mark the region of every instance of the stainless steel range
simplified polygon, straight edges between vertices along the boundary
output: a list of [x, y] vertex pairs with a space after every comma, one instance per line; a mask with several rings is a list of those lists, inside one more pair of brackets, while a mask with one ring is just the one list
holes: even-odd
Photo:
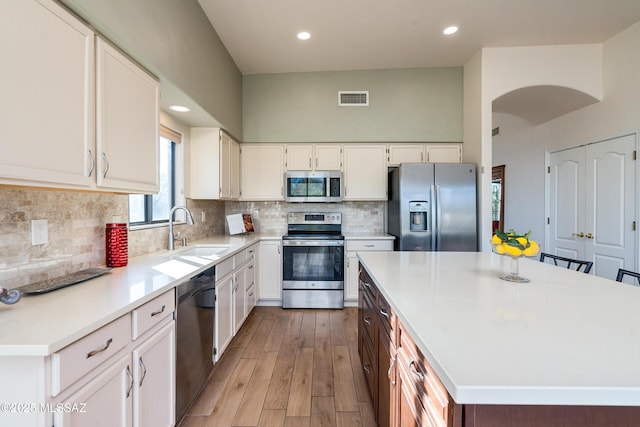
[[283, 308], [344, 308], [344, 237], [341, 230], [341, 213], [311, 212], [289, 212], [288, 217], [288, 233], [283, 238]]

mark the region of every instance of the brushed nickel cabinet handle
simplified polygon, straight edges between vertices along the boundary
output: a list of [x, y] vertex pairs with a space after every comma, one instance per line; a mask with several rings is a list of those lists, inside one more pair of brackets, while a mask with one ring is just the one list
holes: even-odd
[[364, 363], [363, 366], [363, 370], [368, 374], [370, 374], [371, 371], [369, 367], [368, 363]]
[[369, 325], [371, 324], [370, 318], [367, 316], [363, 317], [364, 324], [365, 323]]
[[411, 372], [415, 374], [421, 381], [425, 381], [424, 380], [425, 377], [423, 373], [418, 371], [416, 361], [412, 359], [410, 362], [409, 367]]
[[161, 309], [158, 311], [152, 312], [150, 315], [150, 317], [153, 317], [162, 313], [165, 311], [165, 305], [162, 305]]
[[391, 382], [391, 386], [395, 386], [396, 382], [395, 376], [392, 378], [391, 374], [393, 369], [394, 369], [397, 359], [397, 353], [392, 357], [391, 362], [387, 375]]
[[106, 178], [109, 167], [110, 166], [106, 156], [106, 153], [103, 152], [102, 155], [105, 167], [103, 174], [103, 178]]
[[93, 157], [91, 149], [88, 149], [87, 151], [88, 157], [91, 163], [91, 165], [88, 172], [88, 177], [91, 177], [93, 172], [95, 168], [95, 160]]
[[130, 381], [129, 386], [127, 390], [126, 397], [127, 399], [130, 395], [133, 387], [134, 382], [133, 375], [131, 371], [131, 369], [129, 365], [127, 365], [126, 372], [128, 378], [129, 376]]
[[143, 382], [146, 376], [147, 371], [143, 361], [141, 357], [139, 359], [139, 363], [143, 370], [143, 374], [141, 378], [139, 383], [139, 387], [142, 387]]
[[94, 350], [87, 353], [86, 357], [87, 359], [94, 356], [107, 350], [111, 344], [113, 340], [111, 338], [107, 340], [104, 347], [103, 348]]

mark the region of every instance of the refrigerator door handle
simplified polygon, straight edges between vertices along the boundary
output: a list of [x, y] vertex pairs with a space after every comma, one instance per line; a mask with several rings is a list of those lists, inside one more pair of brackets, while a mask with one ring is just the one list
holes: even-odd
[[441, 217], [442, 213], [441, 202], [440, 185], [435, 185], [436, 195], [435, 204], [436, 216], [437, 214], [436, 221], [436, 250], [440, 252], [442, 244], [441, 225]]
[[437, 230], [437, 221], [436, 217], [437, 213], [436, 208], [437, 203], [436, 194], [436, 186], [432, 184], [430, 187], [430, 194], [431, 199], [430, 208], [430, 219], [429, 224], [431, 232], [431, 244], [430, 246], [432, 251], [437, 251], [437, 242], [436, 238]]

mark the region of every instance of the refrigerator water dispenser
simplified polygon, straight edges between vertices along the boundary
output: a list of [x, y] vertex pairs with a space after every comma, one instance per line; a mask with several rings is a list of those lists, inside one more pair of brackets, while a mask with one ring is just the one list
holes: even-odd
[[413, 201], [409, 203], [410, 230], [411, 231], [428, 231], [428, 219], [427, 215], [428, 211], [428, 201]]

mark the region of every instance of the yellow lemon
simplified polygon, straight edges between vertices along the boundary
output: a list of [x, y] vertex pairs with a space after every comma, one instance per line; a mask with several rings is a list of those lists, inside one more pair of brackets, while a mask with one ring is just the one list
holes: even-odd
[[516, 247], [508, 245], [504, 245], [506, 246], [506, 253], [509, 255], [514, 256], [518, 256], [522, 255], [522, 250]]
[[495, 246], [495, 249], [494, 249], [497, 254], [504, 254], [506, 251], [506, 246], [508, 245], [503, 244], [499, 244]]
[[525, 247], [527, 246], [527, 239], [524, 237], [518, 237], [517, 236], [516, 241]]
[[491, 242], [492, 244], [497, 245], [502, 243], [502, 240], [496, 235], [498, 234], [494, 234], [492, 237]]
[[534, 256], [538, 254], [539, 250], [539, 245], [534, 241], [530, 241], [530, 246], [523, 251], [524, 256]]

